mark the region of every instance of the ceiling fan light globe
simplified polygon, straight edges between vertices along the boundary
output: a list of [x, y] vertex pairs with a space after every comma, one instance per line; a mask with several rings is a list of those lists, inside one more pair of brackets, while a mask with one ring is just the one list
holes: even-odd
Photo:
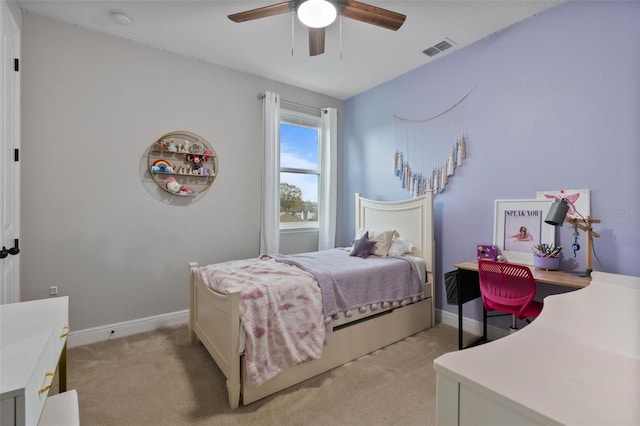
[[297, 9], [297, 15], [299, 20], [305, 25], [312, 28], [323, 28], [334, 22], [337, 16], [337, 10], [334, 4], [326, 0], [307, 0], [300, 4]]

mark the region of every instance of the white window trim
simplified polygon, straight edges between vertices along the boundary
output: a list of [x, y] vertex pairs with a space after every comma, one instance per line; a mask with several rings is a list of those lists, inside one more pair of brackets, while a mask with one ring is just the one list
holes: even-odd
[[[288, 124], [316, 129], [318, 130], [318, 163], [319, 169], [301, 169], [284, 167], [280, 167], [280, 172], [311, 174], [316, 174], [318, 177], [318, 212], [320, 212], [321, 194], [322, 170], [321, 157], [320, 152], [322, 152], [322, 126], [321, 117], [297, 111], [287, 109], [280, 107], [280, 122]], [[281, 233], [305, 232], [318, 232], [319, 228], [319, 221], [313, 222], [299, 222], [279, 223], [279, 228]]]

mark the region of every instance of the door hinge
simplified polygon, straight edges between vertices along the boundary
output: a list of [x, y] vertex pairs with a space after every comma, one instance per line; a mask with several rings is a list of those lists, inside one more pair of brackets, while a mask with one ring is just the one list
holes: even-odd
[[14, 151], [14, 162], [19, 162], [19, 149], [15, 148]]
[[19, 58], [14, 58], [14, 71], [19, 72]]

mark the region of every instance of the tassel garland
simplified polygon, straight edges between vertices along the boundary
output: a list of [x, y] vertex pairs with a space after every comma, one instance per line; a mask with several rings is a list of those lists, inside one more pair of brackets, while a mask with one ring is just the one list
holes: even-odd
[[454, 176], [456, 168], [462, 166], [462, 159], [466, 157], [466, 139], [463, 135], [451, 148], [444, 163], [440, 166], [436, 166], [428, 176], [418, 170], [420, 165], [414, 170], [406, 160], [404, 152], [400, 151], [395, 152], [393, 158], [393, 174], [400, 179], [402, 188], [407, 190], [411, 195], [416, 197], [422, 195], [426, 192], [432, 190], [437, 194], [443, 192], [446, 186], [450, 181], [450, 177]]

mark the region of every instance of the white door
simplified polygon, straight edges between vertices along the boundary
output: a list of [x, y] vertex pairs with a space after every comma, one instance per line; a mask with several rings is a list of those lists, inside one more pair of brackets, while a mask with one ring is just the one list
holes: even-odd
[[0, 22], [2, 37], [2, 68], [0, 72], [2, 100], [0, 104], [0, 112], [2, 123], [0, 131], [0, 283], [0, 304], [16, 302], [20, 301], [19, 246], [19, 210], [20, 200], [19, 196], [20, 186], [19, 178], [20, 118], [20, 84], [18, 59], [20, 58], [20, 34], [18, 26], [5, 1], [2, 1], [0, 7]]

